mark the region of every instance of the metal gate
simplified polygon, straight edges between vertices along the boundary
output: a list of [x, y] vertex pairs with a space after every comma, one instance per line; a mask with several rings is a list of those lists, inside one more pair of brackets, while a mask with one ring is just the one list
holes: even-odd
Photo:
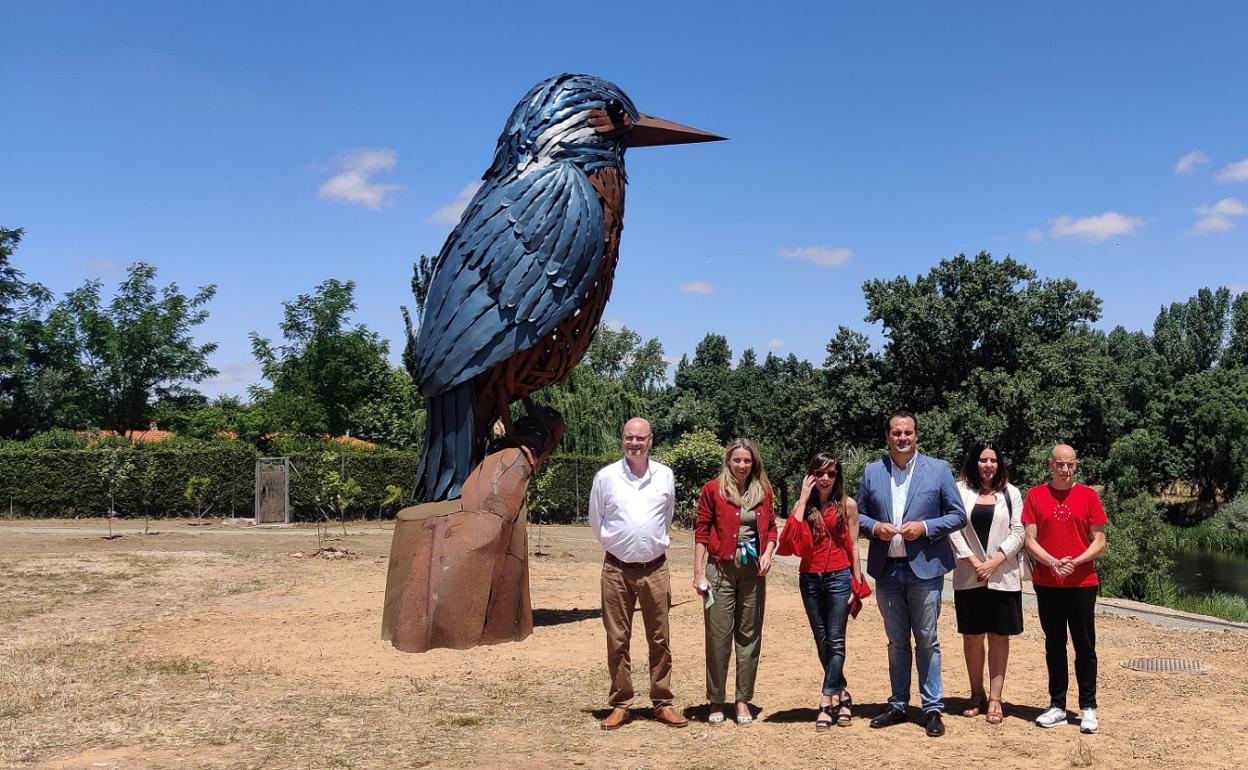
[[275, 458], [260, 458], [256, 461], [255, 472], [255, 521], [256, 525], [290, 523], [289, 485], [290, 463], [287, 457]]

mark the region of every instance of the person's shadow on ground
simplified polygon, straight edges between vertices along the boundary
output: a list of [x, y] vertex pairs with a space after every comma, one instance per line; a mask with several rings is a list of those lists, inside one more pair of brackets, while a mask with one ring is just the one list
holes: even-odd
[[574, 623], [586, 620], [601, 618], [601, 609], [585, 609], [573, 608], [569, 609], [534, 609], [532, 613], [534, 627], [554, 626], [569, 623]]

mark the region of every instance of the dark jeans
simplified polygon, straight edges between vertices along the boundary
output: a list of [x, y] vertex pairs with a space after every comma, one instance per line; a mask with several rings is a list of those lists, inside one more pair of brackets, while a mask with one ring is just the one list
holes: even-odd
[[820, 661], [824, 670], [822, 689], [823, 695], [834, 695], [848, 685], [843, 674], [846, 648], [845, 641], [851, 591], [851, 572], [849, 567], [835, 572], [813, 573], [801, 573], [799, 583], [802, 599], [814, 637]]
[[1039, 619], [1045, 635], [1045, 648], [1051, 706], [1065, 709], [1069, 679], [1067, 663], [1067, 629], [1075, 652], [1074, 667], [1078, 685], [1080, 709], [1096, 708], [1097, 658], [1095, 648], [1094, 610], [1098, 587], [1062, 588], [1035, 586]]

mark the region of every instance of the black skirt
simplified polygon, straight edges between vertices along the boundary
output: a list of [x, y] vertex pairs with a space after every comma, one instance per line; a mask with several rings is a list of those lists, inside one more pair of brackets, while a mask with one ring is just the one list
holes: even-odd
[[984, 587], [954, 591], [957, 630], [961, 634], [973, 635], [987, 633], [1002, 635], [1017, 635], [1023, 633], [1022, 591], [1000, 591]]

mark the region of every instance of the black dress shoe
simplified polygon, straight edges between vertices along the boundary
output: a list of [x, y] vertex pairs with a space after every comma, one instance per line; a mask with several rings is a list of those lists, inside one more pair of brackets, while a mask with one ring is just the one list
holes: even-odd
[[941, 712], [937, 711], [929, 711], [926, 716], [926, 734], [930, 737], [939, 737], [945, 735], [945, 727], [943, 723]]
[[905, 722], [906, 720], [906, 712], [888, 705], [885, 710], [870, 721], [870, 728], [882, 728]]

